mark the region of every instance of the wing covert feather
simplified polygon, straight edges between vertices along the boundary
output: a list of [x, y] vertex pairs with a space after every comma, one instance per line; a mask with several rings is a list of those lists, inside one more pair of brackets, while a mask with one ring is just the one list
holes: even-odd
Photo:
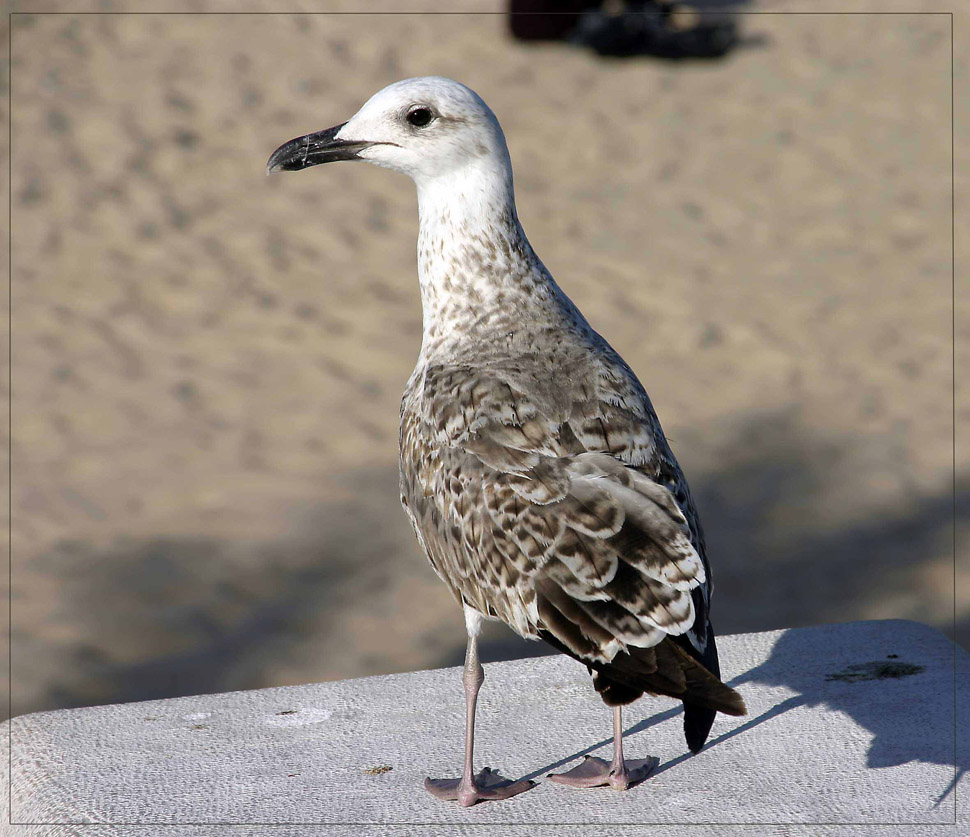
[[613, 392], [608, 399], [592, 391], [563, 409], [561, 400], [517, 386], [514, 375], [463, 367], [428, 366], [413, 376], [401, 408], [401, 498], [433, 567], [458, 598], [486, 614], [504, 620], [525, 637], [548, 633], [581, 658], [608, 661], [628, 646], [648, 648], [692, 630], [701, 615], [706, 623], [706, 571], [702, 541], [686, 486], [643, 391]]

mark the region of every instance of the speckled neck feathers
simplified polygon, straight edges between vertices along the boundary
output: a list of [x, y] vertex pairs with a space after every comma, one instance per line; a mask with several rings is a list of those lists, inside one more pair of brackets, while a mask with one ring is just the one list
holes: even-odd
[[509, 160], [481, 155], [460, 169], [418, 184], [419, 211], [418, 266], [423, 308], [422, 357], [466, 354], [509, 339], [509, 335], [534, 326], [546, 329], [559, 322], [575, 321], [578, 313], [556, 284], [526, 239], [516, 213]]

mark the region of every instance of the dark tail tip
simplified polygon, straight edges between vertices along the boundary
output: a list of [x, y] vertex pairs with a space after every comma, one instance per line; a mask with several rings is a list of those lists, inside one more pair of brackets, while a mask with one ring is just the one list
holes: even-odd
[[697, 753], [703, 748], [712, 727], [717, 712], [713, 709], [692, 704], [685, 704], [684, 723], [684, 731], [687, 744], [692, 753]]
[[689, 748], [692, 753], [697, 753], [702, 749], [707, 739], [718, 711], [737, 716], [746, 715], [747, 711], [743, 698], [734, 690], [724, 686], [726, 694], [719, 695], [720, 700], [717, 705], [717, 711], [713, 708], [685, 702], [684, 725], [685, 737]]

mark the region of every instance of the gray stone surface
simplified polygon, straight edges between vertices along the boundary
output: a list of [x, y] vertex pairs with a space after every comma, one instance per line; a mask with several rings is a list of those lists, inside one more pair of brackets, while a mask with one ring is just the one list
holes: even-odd
[[[970, 657], [934, 630], [911, 621], [879, 621], [730, 636], [721, 641], [725, 679], [745, 695], [750, 715], [737, 719], [719, 716], [706, 750], [688, 757], [681, 732], [681, 708], [670, 698], [644, 699], [626, 712], [627, 756], [659, 755], [661, 767], [647, 782], [623, 794], [605, 789], [580, 791], [541, 781], [548, 772], [609, 747], [610, 715], [593, 692], [584, 667], [562, 656], [488, 664], [479, 709], [478, 764], [541, 780], [535, 789], [509, 801], [466, 809], [434, 800], [421, 788], [423, 777], [453, 775], [460, 764], [462, 724], [461, 682], [457, 669], [26, 715], [5, 724], [3, 747], [12, 738], [12, 818], [11, 835], [148, 835], [473, 834], [481, 824], [505, 824], [489, 834], [646, 834], [842, 835], [970, 833], [963, 801], [956, 821], [956, 798], [970, 789], [964, 775], [970, 759], [966, 723]], [[960, 749], [954, 750], [954, 653], [957, 668]]]

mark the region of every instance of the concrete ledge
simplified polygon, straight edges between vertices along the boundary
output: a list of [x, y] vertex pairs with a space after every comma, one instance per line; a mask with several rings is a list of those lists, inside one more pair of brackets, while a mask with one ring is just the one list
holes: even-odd
[[[605, 789], [578, 791], [546, 782], [513, 800], [466, 809], [434, 800], [420, 786], [425, 776], [458, 775], [463, 721], [459, 669], [26, 715], [5, 724], [3, 747], [12, 739], [12, 822], [7, 833], [21, 835], [216, 834], [246, 835], [480, 833], [458, 824], [503, 823], [502, 835], [563, 833], [555, 824], [602, 824], [564, 833], [599, 834], [724, 834], [724, 824], [753, 824], [731, 834], [970, 834], [963, 801], [957, 825], [955, 800], [970, 790], [964, 778], [970, 757], [966, 724], [970, 657], [935, 630], [911, 621], [880, 621], [731, 636], [719, 640], [726, 678], [746, 696], [748, 718], [719, 717], [707, 748], [695, 758], [685, 754], [680, 704], [665, 698], [646, 698], [626, 711], [627, 756], [659, 755], [661, 766], [644, 784], [624, 794]], [[554, 656], [488, 665], [480, 702], [477, 765], [538, 779], [589, 752], [609, 750], [610, 720], [583, 667], [566, 657]], [[961, 725], [958, 752], [954, 752], [954, 653]], [[351, 823], [383, 824], [369, 830]]]

